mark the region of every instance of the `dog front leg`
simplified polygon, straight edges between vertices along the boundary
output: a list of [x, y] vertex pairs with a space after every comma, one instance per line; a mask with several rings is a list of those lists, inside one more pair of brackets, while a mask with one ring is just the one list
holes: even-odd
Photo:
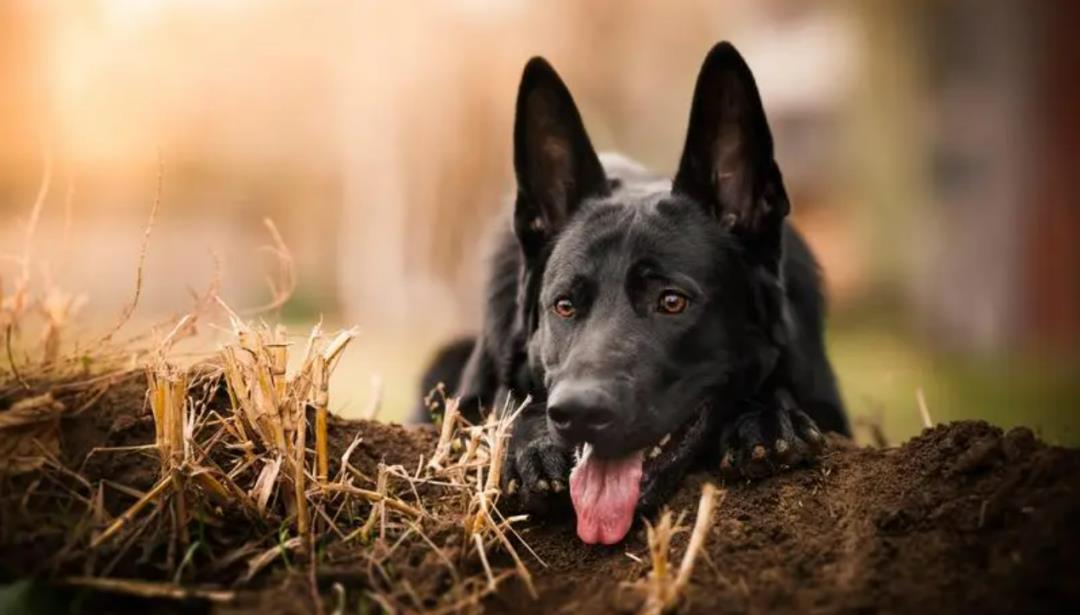
[[525, 409], [513, 425], [511, 437], [508, 444], [502, 480], [502, 492], [512, 497], [524, 508], [540, 514], [569, 501], [568, 479], [572, 463], [571, 452], [556, 445], [548, 432], [546, 420], [546, 403], [536, 402]]

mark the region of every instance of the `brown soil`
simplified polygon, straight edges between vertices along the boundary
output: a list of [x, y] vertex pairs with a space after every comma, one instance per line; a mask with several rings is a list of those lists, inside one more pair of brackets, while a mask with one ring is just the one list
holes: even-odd
[[[971, 612], [1064, 611], [1080, 602], [1080, 466], [1080, 451], [1046, 446], [1024, 428], [1007, 432], [976, 421], [936, 427], [898, 448], [868, 450], [838, 438], [818, 464], [754, 483], [726, 485], [726, 497], [714, 514], [713, 525], [681, 610], [685, 612]], [[519, 581], [507, 581], [483, 605], [488, 612], [627, 612], [640, 605], [639, 594], [626, 586], [647, 573], [647, 553], [643, 530], [635, 529], [624, 545], [608, 548], [588, 547], [577, 541], [571, 520], [557, 519], [528, 524], [522, 535], [548, 566], [529, 560], [541, 598], [533, 602]], [[143, 383], [137, 377], [112, 389], [88, 410], [61, 423], [61, 460], [93, 482], [104, 477], [143, 491], [155, 482], [159, 462], [145, 451], [86, 455], [94, 447], [145, 444], [153, 440], [153, 424], [141, 404]], [[70, 547], [62, 530], [31, 531], [64, 526], [64, 510], [35, 510], [18, 498], [27, 478], [0, 480], [0, 578], [50, 577], [79, 572], [56, 564], [56, 553]], [[362, 472], [374, 476], [380, 460], [411, 468], [434, 448], [435, 432], [378, 423], [335, 420], [331, 426], [331, 458], [338, 457], [358, 433], [364, 438], [351, 462]], [[245, 585], [238, 604], [154, 603], [172, 611], [310, 611], [309, 586], [279, 565]], [[417, 591], [440, 591], [440, 564], [427, 552], [403, 554], [397, 565], [413, 567], [408, 577]], [[160, 579], [162, 572], [143, 557], [154, 545], [129, 550], [113, 567], [112, 575]], [[217, 546], [241, 544], [252, 536], [274, 531], [238, 518], [212, 530]], [[670, 505], [674, 511], [686, 510], [690, 526], [703, 482], [721, 479], [702, 471], [689, 477]], [[331, 583], [360, 583], [345, 564], [321, 567], [319, 580], [329, 606]], [[102, 612], [146, 605], [126, 599], [88, 598]], [[229, 588], [243, 569], [226, 567], [212, 574], [221, 585]], [[105, 506], [116, 515], [132, 501], [110, 490]], [[687, 534], [676, 537], [673, 561], [680, 560]]]
[[[1080, 452], [1038, 444], [1029, 429], [1016, 429], [1006, 434], [984, 423], [968, 422], [933, 428], [899, 448], [882, 450], [862, 449], [838, 438], [818, 466], [789, 472], [758, 483], [730, 485], [706, 546], [707, 556], [697, 566], [685, 609], [689, 612], [1007, 612], [1061, 610], [1080, 603], [1080, 565], [1075, 555], [1080, 539]], [[553, 603], [576, 612], [635, 609], [635, 594], [621, 589], [619, 583], [643, 577], [646, 567], [635, 563], [625, 553], [646, 556], [642, 531], [621, 548], [595, 549], [576, 542], [571, 526], [550, 526], [534, 530], [528, 540], [551, 567], [539, 576], [545, 599], [533, 608], [515, 596], [496, 602], [504, 611], [544, 611]], [[719, 478], [702, 473], [691, 476], [670, 504], [673, 510], [694, 510], [702, 482]]]

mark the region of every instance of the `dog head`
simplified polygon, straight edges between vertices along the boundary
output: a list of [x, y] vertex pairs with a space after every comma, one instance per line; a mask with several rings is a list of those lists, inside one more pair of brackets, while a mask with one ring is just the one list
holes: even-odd
[[[705, 441], [707, 418], [722, 395], [763, 376], [777, 355], [780, 294], [779, 273], [782, 227], [790, 206], [774, 156], [771, 136], [754, 79], [744, 60], [730, 44], [720, 43], [709, 52], [697, 80], [684, 150], [673, 182], [634, 182], [608, 176], [591, 144], [569, 90], [547, 62], [535, 57], [525, 68], [518, 95], [514, 132], [514, 160], [518, 187], [513, 226], [523, 254], [518, 318], [526, 339], [529, 370], [547, 394], [547, 426], [556, 441], [576, 449], [580, 460], [570, 483], [581, 530], [583, 507], [601, 517], [631, 519], [635, 509], [659, 500], [666, 473], [685, 466]], [[621, 533], [596, 528], [591, 541], [613, 542], [623, 538]]]

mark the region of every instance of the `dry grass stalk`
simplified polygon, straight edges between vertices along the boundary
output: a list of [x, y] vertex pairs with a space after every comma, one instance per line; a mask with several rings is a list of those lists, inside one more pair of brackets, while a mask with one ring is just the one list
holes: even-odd
[[319, 357], [315, 363], [313, 375], [317, 387], [314, 398], [315, 416], [315, 436], [317, 463], [317, 478], [320, 484], [326, 485], [328, 479], [329, 471], [328, 433], [329, 375], [329, 366], [325, 358]]
[[107, 541], [129, 523], [149, 503], [161, 495], [172, 483], [172, 479], [170, 475], [158, 481], [148, 492], [111, 524], [101, 533], [94, 538], [91, 543], [91, 549], [96, 548]]
[[286, 557], [288, 553], [300, 549], [303, 545], [303, 540], [299, 537], [294, 537], [265, 550], [248, 560], [248, 571], [241, 579], [242, 582], [247, 582], [263, 569], [277, 559]]
[[929, 429], [933, 427], [933, 422], [930, 415], [922, 387], [916, 388], [916, 398], [920, 415], [924, 428]]
[[527, 397], [513, 413], [507, 414], [510, 404], [509, 398], [500, 416], [490, 415], [489, 425], [493, 434], [490, 443], [489, 466], [485, 488], [485, 492], [490, 493], [496, 492], [501, 484], [502, 468], [505, 458], [505, 448], [509, 439], [510, 429], [519, 416], [532, 402], [531, 397]]
[[160, 358], [147, 372], [151, 411], [155, 421], [155, 433], [163, 475], [174, 487], [174, 535], [182, 544], [186, 544], [186, 529], [188, 518], [188, 507], [184, 472], [190, 453], [190, 441], [187, 426], [188, 390], [189, 381], [187, 372], [175, 368]]
[[294, 472], [293, 476], [294, 494], [296, 502], [297, 530], [301, 536], [308, 536], [310, 520], [308, 516], [307, 497], [305, 493], [305, 452], [306, 420], [302, 416], [298, 422], [295, 436], [294, 455], [292, 462]]
[[442, 465], [450, 455], [452, 443], [456, 433], [455, 429], [460, 415], [459, 408], [459, 398], [446, 399], [444, 405], [445, 411], [442, 420], [440, 435], [435, 451], [427, 465], [429, 469], [437, 472], [443, 469]]
[[[375, 527], [379, 520], [385, 518], [385, 511], [387, 495], [387, 478], [384, 470], [381, 466], [376, 482], [376, 488], [374, 492], [364, 493], [356, 493], [362, 497], [366, 497], [376, 504], [371, 507], [367, 520], [359, 530], [360, 537], [366, 542], [370, 540]], [[327, 487], [333, 491], [336, 487], [332, 485]]]
[[[682, 559], [675, 583], [676, 591], [681, 594], [689, 582], [696, 559], [703, 547], [712, 523], [712, 514], [717, 502], [717, 488], [711, 483], [706, 483], [703, 487], [695, 520], [687, 550]], [[720, 493], [720, 505], [726, 496], [726, 490]]]
[[[387, 495], [384, 491], [364, 489], [345, 484], [332, 483], [323, 487], [327, 492], [343, 493], [356, 496], [415, 518], [421, 518], [426, 516], [422, 511], [397, 498]], [[377, 518], [381, 512], [379, 508], [373, 509]]]
[[33, 260], [32, 251], [34, 238], [43, 207], [51, 186], [52, 176], [53, 160], [51, 151], [46, 147], [43, 157], [43, 170], [37, 193], [28, 218], [25, 230], [23, 250], [20, 260], [21, 279], [28, 281], [30, 277], [30, 270]]
[[188, 398], [188, 374], [163, 361], [159, 362], [147, 370], [148, 391], [151, 409], [154, 420], [156, 441], [164, 471], [172, 471], [185, 462], [188, 448], [185, 433], [186, 413]]
[[155, 195], [154, 200], [144, 234], [138, 260], [134, 293], [131, 300], [125, 307], [118, 321], [108, 333], [101, 338], [100, 343], [108, 342], [130, 319], [139, 303], [143, 286], [144, 268], [150, 239], [161, 202], [164, 172], [164, 163], [160, 150], [158, 156], [158, 169]]
[[[669, 560], [671, 540], [676, 535], [687, 530], [681, 525], [682, 515], [673, 522], [671, 510], [665, 510], [656, 525], [647, 522], [647, 538], [652, 569], [646, 578], [637, 584], [645, 592], [645, 601], [639, 611], [640, 615], [659, 615], [674, 609], [682, 598], [689, 583], [696, 560], [703, 547], [712, 523], [712, 514], [717, 502], [717, 488], [709, 482], [703, 486], [695, 521], [687, 547], [677, 572], [673, 574]], [[720, 492], [721, 503], [727, 492]]]
[[[311, 360], [311, 381], [314, 388], [312, 404], [316, 411], [316, 431], [315, 435], [317, 458], [317, 476], [320, 483], [325, 484], [328, 478], [329, 468], [328, 442], [329, 384], [330, 375], [339, 357], [349, 342], [355, 337], [356, 332], [353, 328], [339, 333], [327, 346], [321, 355], [313, 356]], [[312, 343], [308, 348], [314, 348]]]
[[251, 496], [254, 500], [261, 515], [266, 515], [267, 511], [267, 506], [276, 486], [282, 463], [282, 456], [276, 456], [265, 462], [251, 491]]
[[494, 592], [497, 588], [496, 580], [488, 560], [484, 546], [483, 539], [480, 534], [473, 534], [473, 540], [482, 563], [483, 568], [488, 579], [488, 590]]
[[93, 577], [70, 577], [62, 580], [63, 584], [73, 586], [131, 595], [144, 598], [184, 600], [198, 599], [216, 603], [226, 603], [233, 602], [236, 596], [235, 592], [224, 590], [214, 590], [184, 587], [173, 584], [127, 579], [117, 579]]
[[267, 283], [271, 292], [271, 299], [266, 303], [244, 312], [250, 314], [260, 314], [274, 311], [283, 306], [294, 293], [297, 283], [293, 259], [274, 222], [270, 218], [266, 218], [262, 221], [269, 233], [273, 244], [262, 249], [275, 257], [278, 268], [277, 276], [267, 276]]

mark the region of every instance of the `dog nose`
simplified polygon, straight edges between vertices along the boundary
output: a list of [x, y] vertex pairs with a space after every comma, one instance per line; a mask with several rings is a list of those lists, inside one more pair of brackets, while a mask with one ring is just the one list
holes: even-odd
[[547, 413], [551, 427], [559, 437], [571, 443], [592, 442], [614, 426], [617, 418], [611, 396], [594, 382], [565, 383], [556, 387], [548, 401]]

